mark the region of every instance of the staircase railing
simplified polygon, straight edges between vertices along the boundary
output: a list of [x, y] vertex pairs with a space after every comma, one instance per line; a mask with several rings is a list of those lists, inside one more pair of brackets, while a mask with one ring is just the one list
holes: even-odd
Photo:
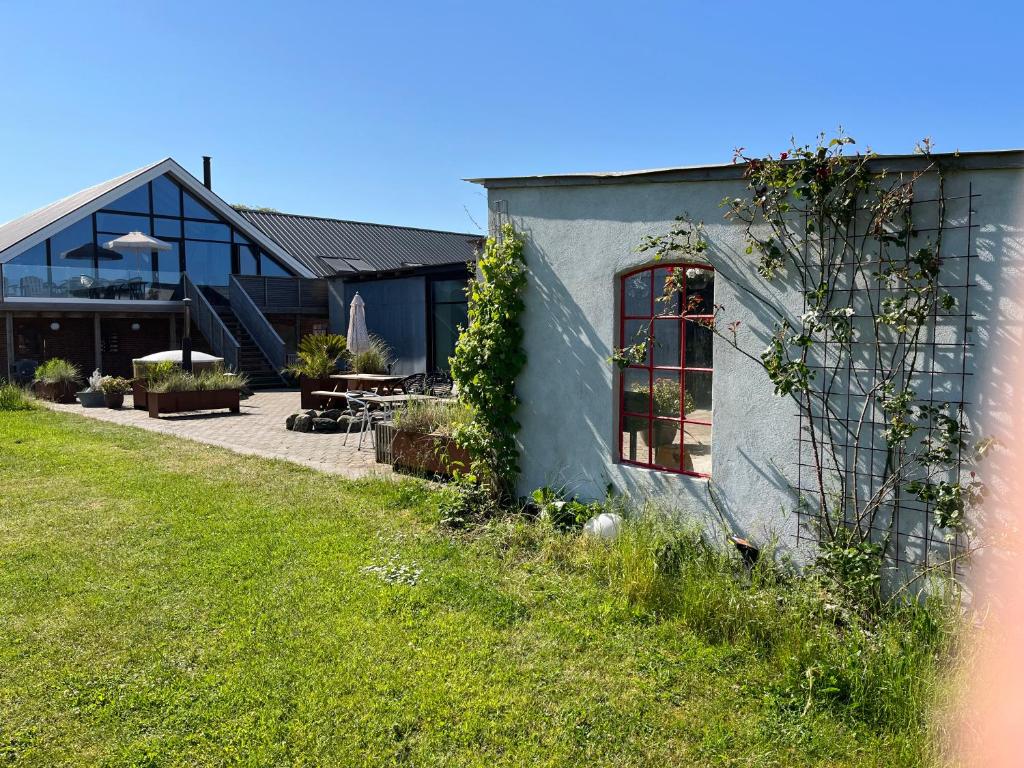
[[233, 275], [229, 277], [229, 301], [232, 309], [241, 324], [253, 339], [275, 371], [279, 372], [285, 367], [287, 360], [287, 349], [285, 343], [245, 289]]
[[239, 370], [240, 345], [225, 325], [208, 299], [187, 274], [182, 274], [184, 296], [191, 300], [192, 320], [208, 341], [215, 355], [223, 358], [226, 366], [230, 370], [235, 371]]

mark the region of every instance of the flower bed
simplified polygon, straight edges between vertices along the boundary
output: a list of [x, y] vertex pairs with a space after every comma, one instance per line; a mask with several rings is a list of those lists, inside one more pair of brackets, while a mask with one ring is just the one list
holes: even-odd
[[425, 433], [396, 429], [391, 446], [391, 459], [395, 467], [433, 475], [451, 476], [454, 470], [468, 471], [471, 459], [467, 452], [456, 444], [451, 436], [435, 433]]

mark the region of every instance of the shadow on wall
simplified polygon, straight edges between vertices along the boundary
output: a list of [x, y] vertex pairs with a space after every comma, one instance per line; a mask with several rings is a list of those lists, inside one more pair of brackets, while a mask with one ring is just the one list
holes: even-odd
[[[610, 489], [639, 501], [654, 499], [659, 505], [706, 523], [710, 529], [724, 525], [733, 533], [766, 542], [791, 526], [796, 497], [782, 469], [774, 464], [754, 461], [739, 443], [737, 454], [720, 473], [741, 482], [751, 482], [793, 501], [788, 510], [778, 508], [753, 515], [735, 495], [698, 478], [615, 463], [618, 449], [617, 426], [618, 405], [616, 368], [608, 359], [617, 340], [617, 324], [605, 339], [557, 271], [544, 247], [536, 241], [527, 223], [520, 219], [516, 225], [526, 241], [525, 255], [528, 267], [527, 310], [523, 319], [529, 354], [519, 385], [521, 422], [530, 426], [519, 436], [530, 448], [522, 451], [524, 492], [542, 484], [587, 498], [600, 498]], [[738, 251], [712, 246], [710, 258], [722, 277], [734, 282], [742, 279], [743, 257]], [[642, 262], [636, 260], [609, 274], [601, 283], [608, 309], [617, 318], [618, 275]], [[721, 352], [748, 374], [764, 376], [759, 369], [732, 349]], [[736, 300], [742, 303], [744, 314], [755, 311], [757, 300], [741, 291], [736, 291]], [[751, 344], [767, 343], [768, 333], [758, 330], [747, 341]], [[764, 378], [765, 399], [774, 399], [769, 382]], [[757, 413], [757, 403], [747, 403], [752, 415]], [[529, 307], [544, 307], [543, 312], [530, 312]], [[715, 439], [720, 439], [718, 422]]]

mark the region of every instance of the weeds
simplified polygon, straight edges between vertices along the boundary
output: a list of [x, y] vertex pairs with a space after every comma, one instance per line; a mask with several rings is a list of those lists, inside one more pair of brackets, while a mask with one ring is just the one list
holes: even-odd
[[610, 608], [631, 620], [663, 620], [678, 624], [714, 645], [728, 645], [780, 671], [778, 677], [760, 692], [772, 700], [780, 713], [800, 718], [821, 710], [854, 719], [882, 732], [912, 735], [925, 728], [927, 706], [935, 692], [942, 663], [951, 653], [956, 614], [946, 602], [936, 599], [919, 603], [907, 601], [877, 607], [870, 613], [813, 571], [801, 577], [766, 553], [753, 568], [747, 567], [738, 553], [705, 539], [698, 524], [686, 522], [653, 508], [630, 509], [619, 500], [613, 510], [626, 517], [618, 536], [610, 542], [556, 525], [554, 520], [500, 519], [490, 522], [486, 536], [506, 560], [526, 565], [544, 563], [592, 578], [606, 591]]
[[0, 411], [20, 411], [31, 410], [35, 407], [32, 396], [24, 389], [14, 384], [0, 381]]

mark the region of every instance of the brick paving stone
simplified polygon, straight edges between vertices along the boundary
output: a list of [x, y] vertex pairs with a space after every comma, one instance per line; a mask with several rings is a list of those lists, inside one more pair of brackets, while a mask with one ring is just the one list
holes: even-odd
[[299, 433], [286, 430], [284, 425], [287, 415], [299, 411], [299, 392], [294, 390], [268, 390], [257, 392], [241, 402], [241, 414], [234, 415], [225, 411], [163, 415], [158, 419], [150, 418], [146, 411], [133, 409], [131, 395], [126, 396], [124, 409], [83, 408], [76, 403], [71, 405], [45, 404], [57, 411], [73, 413], [103, 421], [133, 426], [224, 448], [240, 453], [284, 460], [351, 478], [392, 474], [389, 466], [375, 463], [375, 455], [369, 434], [364, 436], [362, 450], [357, 450], [358, 435], [353, 433], [344, 446], [345, 433]]

